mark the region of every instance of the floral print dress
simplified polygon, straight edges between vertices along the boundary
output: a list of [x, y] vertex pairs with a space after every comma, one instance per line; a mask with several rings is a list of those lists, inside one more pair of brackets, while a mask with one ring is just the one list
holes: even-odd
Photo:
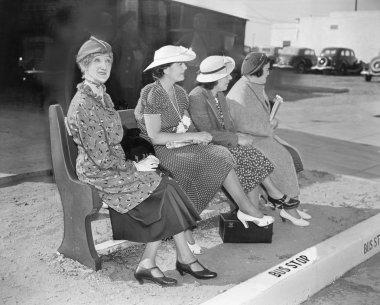
[[76, 165], [76, 170], [78, 179], [91, 185], [98, 189], [101, 199], [108, 205], [120, 213], [125, 213], [134, 208], [147, 198], [148, 198], [161, 182], [161, 177], [155, 172], [138, 172], [131, 161], [126, 161], [124, 153], [120, 144], [123, 134], [122, 124], [119, 115], [113, 106], [113, 104], [108, 94], [104, 93], [103, 97], [94, 95], [95, 94], [89, 85], [84, 82], [78, 85], [78, 90], [70, 105], [67, 116], [67, 124], [75, 142], [78, 146], [78, 153]]

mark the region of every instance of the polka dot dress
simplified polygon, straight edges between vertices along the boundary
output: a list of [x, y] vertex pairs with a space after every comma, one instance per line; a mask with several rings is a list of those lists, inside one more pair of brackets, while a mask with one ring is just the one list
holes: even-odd
[[248, 193], [254, 189], [258, 185], [274, 170], [273, 164], [259, 151], [253, 147], [249, 146], [238, 146], [229, 148], [230, 151], [234, 157], [237, 164], [235, 171], [243, 188], [246, 193]]
[[[266, 178], [274, 169], [273, 165], [261, 152], [250, 146], [238, 146], [229, 148], [237, 163], [237, 168], [236, 166], [235, 171], [243, 188], [246, 193], [250, 192]], [[222, 129], [225, 130], [224, 115], [218, 99], [215, 96], [215, 103], [218, 110], [217, 115]]]
[[[217, 145], [191, 145], [170, 149], [163, 145], [154, 145], [156, 154], [160, 161], [161, 165], [168, 169], [193, 202], [198, 212], [204, 210], [220, 188], [228, 174], [235, 165], [233, 157], [227, 148]], [[149, 140], [146, 130], [143, 114], [161, 114], [161, 132], [173, 132], [180, 121], [179, 115], [174, 107], [165, 91], [158, 82], [147, 86], [142, 90], [140, 99], [135, 111], [136, 118], [143, 137]], [[175, 94], [181, 116], [189, 104], [187, 94], [182, 87], [175, 85]]]

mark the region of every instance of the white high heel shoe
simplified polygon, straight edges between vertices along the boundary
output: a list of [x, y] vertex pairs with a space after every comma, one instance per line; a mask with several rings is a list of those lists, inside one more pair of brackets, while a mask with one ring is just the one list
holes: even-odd
[[287, 213], [285, 209], [281, 209], [280, 214], [280, 216], [283, 222], [287, 221], [286, 220], [286, 219], [290, 221], [295, 225], [298, 226], [309, 226], [310, 223], [304, 219], [302, 218], [297, 219], [288, 213]]
[[244, 213], [239, 210], [237, 213], [237, 217], [242, 223], [247, 230], [248, 226], [248, 223], [246, 222], [252, 222], [256, 225], [260, 227], [268, 226], [274, 222], [274, 218], [271, 216], [264, 215], [262, 218], [255, 217], [248, 215]]
[[198, 255], [202, 254], [205, 252], [202, 249], [197, 243], [191, 244], [187, 242], [187, 244], [189, 248], [193, 254]]
[[312, 219], [311, 214], [310, 216], [307, 212], [306, 214], [306, 210], [298, 210], [297, 208], [297, 211], [301, 218], [306, 219], [304, 220], [308, 220]]

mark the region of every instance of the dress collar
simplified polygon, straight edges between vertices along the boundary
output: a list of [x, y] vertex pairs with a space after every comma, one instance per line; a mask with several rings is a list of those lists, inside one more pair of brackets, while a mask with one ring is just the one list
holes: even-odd
[[91, 97], [98, 102], [104, 107], [108, 108], [111, 107], [112, 109], [113, 105], [112, 103], [107, 96], [108, 95], [104, 95], [105, 91], [105, 86], [103, 85], [100, 86], [101, 89], [97, 89], [95, 85], [90, 83], [86, 80], [77, 85], [78, 90], [81, 90], [86, 94]]
[[90, 80], [86, 79], [85, 78], [84, 84], [90, 87], [93, 92], [96, 96], [99, 96], [103, 98], [104, 92], [105, 94], [106, 88], [104, 84], [102, 84], [96, 83]]

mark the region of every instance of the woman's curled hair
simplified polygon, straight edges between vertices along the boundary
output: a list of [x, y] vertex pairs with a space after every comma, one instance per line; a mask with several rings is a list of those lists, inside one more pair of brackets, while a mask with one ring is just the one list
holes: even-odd
[[164, 70], [172, 65], [174, 63], [167, 63], [169, 64], [164, 64], [156, 67], [152, 69], [152, 75], [155, 80], [162, 78], [164, 75]]
[[214, 82], [202, 83], [198, 82], [197, 85], [202, 87], [207, 90], [211, 90], [215, 88], [214, 87], [218, 84], [218, 81], [212, 81]]
[[[88, 55], [78, 62], [77, 63], [82, 73], [84, 73], [85, 70], [89, 65], [94, 58], [100, 54], [104, 54], [102, 53], [93, 53]], [[110, 57], [113, 62], [113, 53], [107, 53]]]

